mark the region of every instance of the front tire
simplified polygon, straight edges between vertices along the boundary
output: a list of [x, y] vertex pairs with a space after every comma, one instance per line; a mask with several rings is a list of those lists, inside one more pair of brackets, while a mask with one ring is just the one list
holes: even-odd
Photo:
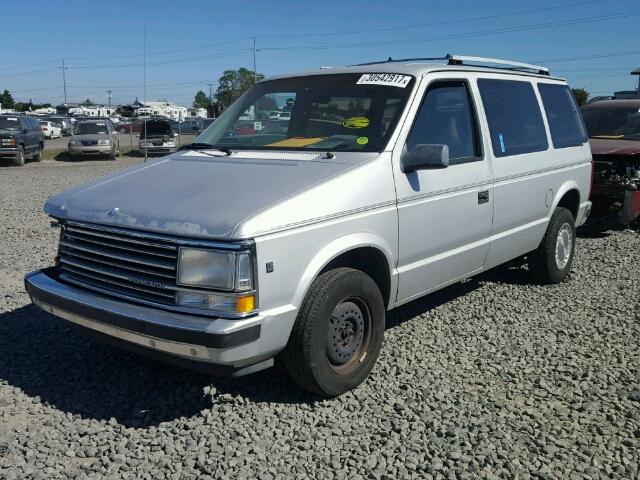
[[336, 396], [355, 388], [365, 380], [375, 364], [382, 346], [385, 321], [385, 306], [380, 290], [372, 278], [358, 270], [347, 268], [338, 268], [321, 274], [312, 284], [302, 305], [282, 357], [286, 368], [295, 382], [304, 389], [325, 396]]
[[571, 269], [575, 250], [575, 244], [576, 230], [574, 217], [568, 209], [559, 206], [552, 216], [543, 239], [538, 248], [528, 256], [528, 265], [531, 273], [535, 279], [544, 284], [556, 284], [565, 280]]

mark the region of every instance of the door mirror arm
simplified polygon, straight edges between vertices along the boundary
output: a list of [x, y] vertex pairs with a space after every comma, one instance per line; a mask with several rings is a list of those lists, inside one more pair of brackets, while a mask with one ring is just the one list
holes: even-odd
[[419, 144], [410, 149], [404, 149], [401, 158], [401, 170], [404, 174], [419, 170], [448, 168], [450, 159], [449, 154], [449, 149], [448, 145], [436, 144]]

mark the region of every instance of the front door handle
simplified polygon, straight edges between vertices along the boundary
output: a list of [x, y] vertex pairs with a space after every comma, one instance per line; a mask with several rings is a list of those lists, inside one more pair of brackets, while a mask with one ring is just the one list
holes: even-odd
[[478, 204], [488, 203], [489, 201], [489, 191], [487, 190], [479, 192], [478, 193]]

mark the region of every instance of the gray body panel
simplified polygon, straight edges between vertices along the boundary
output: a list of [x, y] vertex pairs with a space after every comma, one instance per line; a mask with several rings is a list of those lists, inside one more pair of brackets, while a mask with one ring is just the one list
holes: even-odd
[[[192, 154], [170, 157], [129, 168], [101, 178], [52, 197], [45, 205], [45, 212], [54, 217], [137, 229], [159, 233], [200, 238], [231, 239], [239, 224], [259, 211], [315, 184], [342, 173], [374, 156], [369, 154], [350, 155], [350, 163], [331, 160], [286, 160], [241, 158], [241, 153], [228, 158]], [[283, 225], [288, 222], [282, 218]]]

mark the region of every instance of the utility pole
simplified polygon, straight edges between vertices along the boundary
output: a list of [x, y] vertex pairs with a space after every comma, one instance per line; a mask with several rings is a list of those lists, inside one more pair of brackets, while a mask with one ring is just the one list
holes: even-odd
[[67, 98], [66, 81], [66, 74], [65, 69], [66, 71], [65, 62], [65, 61], [66, 60], [62, 59], [62, 72], [63, 80], [64, 100], [64, 104], [68, 103], [67, 102]]
[[254, 84], [257, 83], [257, 79], [256, 60], [256, 38], [254, 35], [253, 40], [253, 62], [254, 80]]
[[111, 102], [112, 94], [111, 96], [112, 90], [107, 90], [106, 93], [108, 93], [108, 105], [110, 108], [111, 104]]
[[209, 89], [209, 106], [207, 114], [208, 117], [212, 117], [213, 115], [213, 111], [212, 92], [212, 83], [208, 83]]

